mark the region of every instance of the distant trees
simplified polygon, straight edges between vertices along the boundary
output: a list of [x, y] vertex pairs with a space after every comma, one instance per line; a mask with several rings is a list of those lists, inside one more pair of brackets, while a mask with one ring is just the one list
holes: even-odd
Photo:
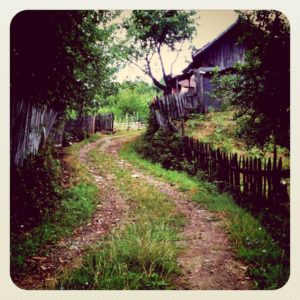
[[100, 111], [106, 112], [107, 111], [113, 111], [117, 119], [121, 119], [126, 116], [138, 118], [140, 120], [145, 121], [148, 116], [149, 110], [149, 102], [153, 99], [156, 94], [155, 89], [150, 85], [144, 82], [140, 81], [132, 82], [126, 81], [119, 85], [120, 86], [117, 93], [108, 97], [103, 103]]
[[248, 50], [246, 53], [245, 64], [236, 65], [237, 75], [216, 76], [214, 80], [217, 95], [223, 97], [236, 106], [238, 110], [236, 116], [239, 126], [239, 136], [245, 140], [249, 146], [257, 145], [263, 147], [271, 141], [275, 144], [289, 148], [290, 138], [290, 31], [288, 21], [284, 15], [278, 11], [270, 10], [263, 10], [259, 11], [248, 11], [240, 13], [240, 18], [243, 28], [244, 33], [241, 37], [241, 41], [247, 45]]
[[[126, 54], [126, 59], [140, 68], [145, 74], [151, 78], [155, 86], [166, 93], [170, 92], [169, 80], [171, 79], [170, 74], [167, 73], [164, 60], [162, 56], [161, 51], [164, 47], [170, 50], [180, 52], [180, 44], [187, 40], [190, 40], [195, 32], [195, 22], [193, 18], [195, 11], [169, 10], [134, 10], [129, 18], [125, 21], [123, 25], [127, 33], [127, 44], [122, 48]], [[153, 59], [156, 55], [160, 61], [160, 65], [163, 82], [160, 81], [160, 78], [155, 78], [153, 71]], [[178, 54], [173, 63], [177, 60]]]
[[11, 24], [11, 95], [12, 101], [23, 99], [36, 104], [47, 104], [58, 111], [74, 110], [80, 113], [97, 105], [94, 100], [95, 93], [107, 95], [115, 90], [111, 78], [115, 70], [114, 63], [116, 57], [113, 46], [113, 34], [115, 27], [108, 22], [115, 17], [118, 13], [109, 11], [24, 11], [15, 16]]

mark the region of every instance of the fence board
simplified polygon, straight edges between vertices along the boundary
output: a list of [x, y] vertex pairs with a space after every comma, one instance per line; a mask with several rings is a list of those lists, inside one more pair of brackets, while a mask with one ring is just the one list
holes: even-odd
[[26, 157], [30, 154], [37, 154], [41, 145], [45, 143], [48, 138], [57, 119], [58, 113], [45, 105], [43, 106], [38, 106], [22, 101], [12, 103], [11, 116], [11, 163], [17, 166], [21, 165]]
[[196, 170], [202, 170], [206, 172], [209, 179], [221, 182], [221, 186], [225, 186], [237, 194], [242, 194], [245, 196], [251, 196], [256, 198], [258, 204], [263, 206], [264, 201], [260, 203], [258, 202], [270, 199], [276, 195], [278, 196], [285, 189], [281, 187], [280, 178], [284, 178], [289, 177], [289, 170], [282, 170], [282, 159], [280, 158], [278, 162], [276, 156], [272, 162], [270, 158], [264, 162], [260, 159], [248, 157], [240, 157], [236, 154], [228, 154], [218, 149], [213, 149], [213, 145], [204, 143], [189, 137], [183, 137], [185, 156], [189, 162], [194, 164]]

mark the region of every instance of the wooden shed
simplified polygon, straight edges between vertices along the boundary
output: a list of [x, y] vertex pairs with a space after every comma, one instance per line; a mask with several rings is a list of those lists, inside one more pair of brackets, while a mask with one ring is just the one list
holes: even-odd
[[180, 93], [181, 91], [180, 83], [184, 80], [190, 82], [193, 77], [196, 83], [195, 92], [198, 101], [202, 108], [203, 112], [207, 111], [211, 107], [219, 111], [221, 104], [221, 99], [218, 100], [210, 98], [209, 93], [212, 91], [213, 87], [211, 83], [213, 68], [218, 67], [221, 74], [234, 71], [234, 65], [238, 62], [244, 62], [246, 49], [244, 45], [238, 42], [238, 40], [242, 32], [241, 23], [237, 21], [229, 27], [212, 41], [208, 43], [198, 50], [192, 55], [192, 62], [183, 70], [181, 74], [172, 79], [172, 84], [174, 93]]

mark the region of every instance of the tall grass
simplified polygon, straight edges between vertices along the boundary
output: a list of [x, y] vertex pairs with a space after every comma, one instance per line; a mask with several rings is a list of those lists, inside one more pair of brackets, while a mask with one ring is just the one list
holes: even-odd
[[128, 220], [124, 228], [117, 229], [85, 258], [82, 267], [68, 274], [64, 274], [61, 278], [58, 288], [65, 289], [171, 289], [174, 276], [179, 272], [176, 260], [178, 249], [176, 242], [178, 235], [178, 231], [183, 222], [183, 217], [175, 213], [172, 203], [163, 195], [153, 187], [138, 178], [133, 178], [130, 173], [117, 165], [112, 158], [101, 153], [94, 149], [90, 154], [90, 158], [100, 173], [104, 176], [109, 173], [116, 177], [115, 184], [131, 208]]
[[135, 146], [138, 140], [135, 140], [124, 145], [120, 152], [120, 156], [152, 175], [160, 179], [177, 185], [180, 190], [185, 191], [190, 194], [193, 200], [204, 205], [211, 211], [217, 214], [223, 219], [224, 227], [228, 232], [230, 240], [237, 256], [249, 265], [248, 272], [254, 282], [255, 287], [259, 289], [275, 289], [279, 288], [285, 284], [289, 277], [289, 266], [285, 262], [285, 252], [270, 236], [258, 220], [245, 210], [237, 205], [230, 194], [219, 192], [216, 186], [212, 183], [206, 182], [196, 177], [191, 177], [183, 172], [172, 171], [163, 169], [160, 165], [152, 163], [139, 156], [135, 150]]
[[82, 146], [98, 138], [96, 135], [89, 139], [77, 144], [75, 144], [66, 150], [65, 160], [70, 173], [70, 181], [71, 185], [68, 189], [64, 189], [61, 196], [60, 203], [56, 210], [53, 214], [49, 214], [44, 217], [40, 225], [35, 227], [29, 231], [11, 235], [11, 273], [12, 277], [21, 275], [26, 273], [28, 265], [25, 260], [31, 256], [37, 255], [42, 247], [47, 244], [54, 242], [63, 237], [72, 234], [73, 230], [81, 225], [89, 219], [95, 210], [98, 191], [97, 186], [92, 179], [86, 167], [79, 162], [79, 151]]

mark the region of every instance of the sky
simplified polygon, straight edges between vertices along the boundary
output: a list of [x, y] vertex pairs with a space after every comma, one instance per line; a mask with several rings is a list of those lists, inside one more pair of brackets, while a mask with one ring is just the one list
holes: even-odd
[[[191, 43], [186, 41], [180, 53], [176, 62], [173, 67], [172, 74], [177, 76], [191, 61], [191, 51], [188, 47], [192, 45], [198, 49], [215, 38], [234, 22], [237, 18], [237, 14], [232, 10], [199, 10], [197, 13], [197, 30], [194, 38]], [[135, 66], [133, 65], [129, 65], [117, 73], [117, 81], [121, 82], [125, 80], [135, 81], [139, 77], [146, 82], [151, 83], [151, 79]], [[176, 52], [170, 52], [163, 48], [162, 55], [165, 65], [167, 74], [170, 74], [171, 69], [171, 65], [176, 56]], [[154, 74], [157, 79], [162, 78], [158, 57], [154, 57], [152, 65]], [[126, 14], [130, 12], [125, 12]]]

